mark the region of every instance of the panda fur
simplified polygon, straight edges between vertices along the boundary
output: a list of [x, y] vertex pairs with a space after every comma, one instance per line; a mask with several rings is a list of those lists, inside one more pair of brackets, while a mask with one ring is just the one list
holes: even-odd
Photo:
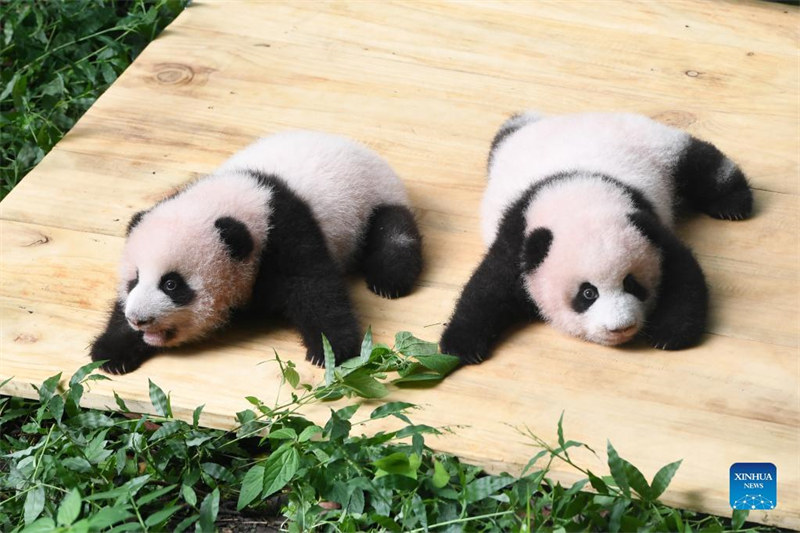
[[307, 348], [307, 358], [315, 364], [324, 363], [322, 333], [329, 339], [338, 362], [358, 354], [362, 335], [350, 302], [343, 273], [358, 269], [364, 273], [369, 289], [389, 299], [409, 294], [421, 270], [421, 238], [402, 182], [387, 163], [368, 148], [342, 137], [310, 131], [294, 131], [263, 138], [231, 157], [215, 173], [191, 183], [177, 193], [131, 218], [120, 265], [118, 295], [106, 329], [92, 344], [91, 358], [109, 360], [102, 368], [113, 373], [128, 373], [159, 350], [198, 340], [228, 323], [234, 311], [284, 315], [297, 327]]
[[490, 149], [487, 186], [481, 207], [482, 236], [489, 250], [464, 289], [442, 337], [441, 351], [462, 357], [463, 363], [478, 363], [489, 356], [500, 335], [515, 322], [540, 319], [569, 334], [604, 345], [618, 345], [641, 333], [655, 348], [682, 349], [699, 343], [706, 322], [708, 293], [703, 273], [691, 252], [673, 233], [676, 208], [685, 204], [720, 219], [746, 219], [752, 212], [752, 193], [740, 168], [712, 145], [641, 115], [616, 113], [592, 113], [545, 117], [533, 112], [512, 116], [498, 131]]

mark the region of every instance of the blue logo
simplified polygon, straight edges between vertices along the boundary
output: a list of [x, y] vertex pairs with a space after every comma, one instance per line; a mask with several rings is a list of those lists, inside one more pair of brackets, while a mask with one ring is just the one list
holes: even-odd
[[730, 480], [729, 499], [731, 508], [739, 510], [767, 510], [775, 508], [777, 503], [777, 469], [773, 463], [734, 463], [730, 468]]

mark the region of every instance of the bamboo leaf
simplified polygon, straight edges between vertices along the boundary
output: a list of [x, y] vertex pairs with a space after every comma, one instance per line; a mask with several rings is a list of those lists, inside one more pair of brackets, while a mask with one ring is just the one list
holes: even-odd
[[335, 356], [328, 340], [323, 333], [322, 338], [324, 356], [325, 370], [325, 385], [331, 385], [335, 379], [334, 368], [335, 370]]
[[682, 459], [664, 466], [656, 473], [652, 481], [650, 495], [652, 500], [658, 499], [668, 487], [673, 477], [682, 463]]
[[613, 478], [619, 488], [626, 497], [630, 497], [630, 489], [625, 469], [622, 461], [614, 447], [609, 440], [607, 443], [608, 465]]
[[168, 398], [161, 388], [156, 385], [152, 380], [148, 379], [149, 387], [149, 394], [151, 402], [158, 414], [165, 417], [172, 417], [171, 407], [170, 407]]
[[363, 362], [367, 362], [370, 358], [372, 353], [373, 345], [373, 339], [370, 325], [368, 327], [365, 336], [362, 342], [360, 354], [360, 360]]
[[206, 496], [201, 504], [198, 523], [201, 531], [206, 532], [211, 532], [215, 530], [214, 526], [219, 509], [219, 505], [220, 495], [219, 488], [215, 488], [214, 491]]

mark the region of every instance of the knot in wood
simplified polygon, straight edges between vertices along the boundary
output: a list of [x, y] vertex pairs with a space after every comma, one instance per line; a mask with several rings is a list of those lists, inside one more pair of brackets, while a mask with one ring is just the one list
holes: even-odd
[[156, 80], [160, 83], [166, 85], [185, 85], [191, 83], [195, 75], [194, 71], [190, 66], [176, 63], [165, 63], [157, 66]]
[[668, 125], [671, 126], [683, 129], [688, 127], [697, 121], [697, 117], [692, 113], [680, 110], [668, 110], [652, 115], [653, 119]]

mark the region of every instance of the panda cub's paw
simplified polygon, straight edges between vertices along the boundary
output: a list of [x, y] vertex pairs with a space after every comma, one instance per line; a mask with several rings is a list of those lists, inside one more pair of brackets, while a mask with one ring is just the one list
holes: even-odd
[[753, 198], [752, 191], [745, 183], [724, 195], [711, 201], [703, 209], [711, 216], [718, 219], [727, 220], [743, 220], [749, 218], [752, 212], [753, 206]]
[[461, 335], [449, 326], [445, 331], [440, 341], [440, 352], [444, 354], [456, 356], [461, 360], [461, 365], [467, 365], [478, 364], [489, 358], [490, 352], [488, 343], [479, 340], [469, 335]]
[[657, 349], [672, 351], [689, 348], [698, 344], [703, 334], [704, 329], [703, 324], [681, 319], [677, 316], [675, 320], [663, 322], [657, 326], [652, 326], [645, 329], [644, 334], [650, 345]]
[[90, 355], [93, 361], [108, 360], [100, 368], [105, 371], [112, 374], [124, 374], [135, 370], [148, 358], [158, 352], [158, 348], [145, 343], [141, 333], [134, 330], [128, 325], [124, 315], [123, 308], [121, 302], [116, 302], [109, 319], [106, 329], [93, 343], [90, 350]]
[[[107, 360], [100, 368], [108, 373], [120, 375], [128, 373], [138, 369], [145, 360], [155, 353], [156, 349], [148, 345], [140, 339], [126, 335], [124, 339], [115, 338], [106, 332], [93, 343], [90, 353], [92, 361]], [[123, 343], [118, 342], [123, 339]]]
[[[361, 341], [359, 333], [355, 331], [343, 334], [340, 333], [328, 339], [335, 358], [335, 364], [338, 365], [347, 360], [356, 356], [360, 353]], [[320, 337], [320, 341], [307, 345], [306, 359], [316, 366], [325, 367], [325, 357], [324, 348]]]

